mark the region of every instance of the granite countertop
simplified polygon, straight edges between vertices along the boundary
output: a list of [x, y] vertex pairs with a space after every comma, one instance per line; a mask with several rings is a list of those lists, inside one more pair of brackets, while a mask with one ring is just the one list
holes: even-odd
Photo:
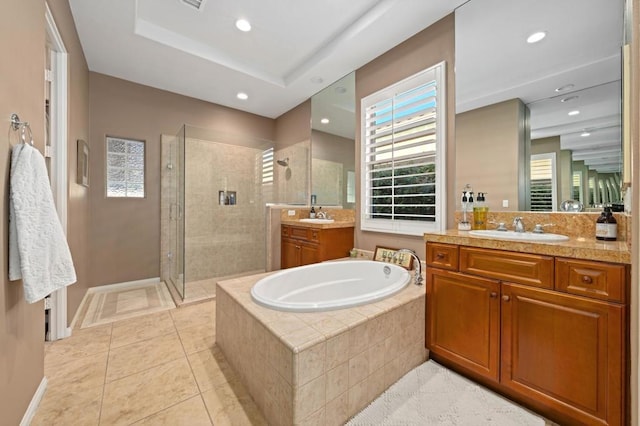
[[467, 231], [462, 231], [452, 229], [441, 232], [424, 233], [425, 242], [432, 242], [454, 244], [474, 247], [505, 250], [545, 255], [566, 257], [570, 258], [630, 264], [631, 260], [630, 246], [624, 241], [599, 241], [594, 238], [572, 237], [567, 241], [559, 242], [532, 242], [512, 241], [470, 236]]
[[303, 222], [298, 219], [292, 219], [288, 220], [282, 220], [281, 223], [282, 225], [286, 225], [318, 229], [324, 229], [345, 228], [354, 227], [356, 222], [352, 221], [335, 221], [331, 223], [323, 223]]

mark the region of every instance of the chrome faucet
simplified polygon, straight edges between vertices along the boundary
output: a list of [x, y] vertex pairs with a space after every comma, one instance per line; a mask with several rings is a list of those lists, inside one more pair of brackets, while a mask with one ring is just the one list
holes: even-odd
[[521, 217], [515, 217], [513, 221], [514, 231], [517, 232], [521, 232], [519, 233], [525, 232], [525, 227]]
[[322, 207], [319, 207], [317, 214], [316, 212], [316, 217], [320, 219], [327, 219], [327, 215], [326, 212], [321, 211]]
[[401, 249], [397, 251], [398, 254], [403, 253], [407, 253], [412, 256], [415, 264], [414, 273], [414, 284], [419, 286], [423, 284], [423, 282], [421, 262], [417, 254], [414, 250], [408, 249]]

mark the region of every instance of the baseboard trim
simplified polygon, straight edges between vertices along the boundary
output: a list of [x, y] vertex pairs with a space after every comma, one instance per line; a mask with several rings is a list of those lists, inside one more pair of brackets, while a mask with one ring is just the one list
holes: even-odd
[[20, 423], [20, 426], [29, 426], [31, 423], [35, 415], [39, 405], [43, 397], [47, 387], [47, 378], [43, 377], [31, 400], [31, 401]]
[[110, 291], [136, 287], [160, 282], [160, 277], [154, 277], [140, 280], [124, 282], [111, 284], [100, 286], [92, 287], [88, 289], [87, 294], [92, 293], [106, 292]]

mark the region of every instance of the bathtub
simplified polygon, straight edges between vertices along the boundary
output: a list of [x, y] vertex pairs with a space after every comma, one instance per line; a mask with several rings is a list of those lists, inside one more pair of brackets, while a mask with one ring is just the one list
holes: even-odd
[[379, 301], [402, 290], [410, 281], [409, 271], [399, 266], [375, 261], [351, 260], [349, 261], [327, 262], [286, 269], [259, 280], [251, 289], [252, 299], [258, 304], [273, 309], [292, 312], [314, 312], [340, 309]]

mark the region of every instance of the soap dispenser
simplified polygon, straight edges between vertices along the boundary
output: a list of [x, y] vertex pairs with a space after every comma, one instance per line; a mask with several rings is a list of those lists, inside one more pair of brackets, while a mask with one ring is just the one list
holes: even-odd
[[473, 224], [472, 228], [475, 230], [486, 230], [487, 222], [487, 216], [489, 208], [486, 203], [485, 198], [486, 193], [479, 192], [477, 197], [476, 202], [473, 207]]
[[471, 224], [468, 219], [467, 214], [470, 211], [473, 204], [473, 193], [469, 184], [466, 184], [462, 192], [461, 202], [462, 212], [462, 218], [458, 225], [458, 230], [467, 231], [471, 229]]
[[610, 207], [605, 207], [604, 212], [602, 212], [600, 217], [596, 220], [596, 239], [606, 241], [615, 241], [617, 237], [617, 222], [612, 213]]

